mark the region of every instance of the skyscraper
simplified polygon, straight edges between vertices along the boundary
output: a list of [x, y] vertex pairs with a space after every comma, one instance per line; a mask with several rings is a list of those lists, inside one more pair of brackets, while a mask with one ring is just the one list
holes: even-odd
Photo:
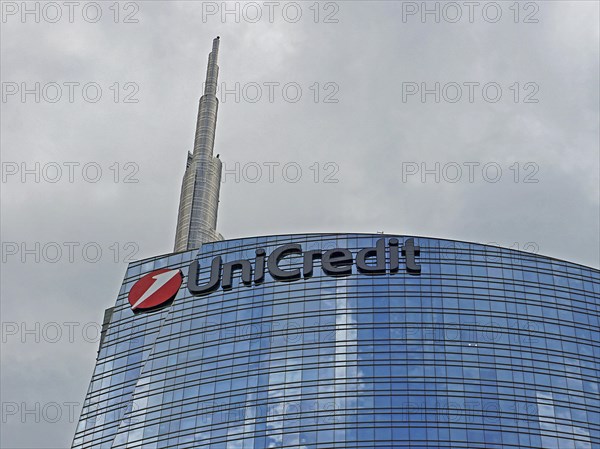
[[213, 41], [212, 50], [209, 55], [204, 91], [199, 104], [193, 153], [188, 153], [186, 168], [182, 183], [177, 223], [174, 250], [176, 252], [199, 248], [202, 243], [217, 241], [223, 238], [216, 229], [222, 166], [220, 159], [213, 155], [218, 109], [217, 86], [219, 68], [217, 64], [220, 38], [216, 37]]
[[[569, 262], [515, 250], [474, 243], [414, 236], [372, 234], [307, 234], [262, 236], [220, 241], [215, 229], [218, 187], [197, 182], [202, 165], [217, 181], [217, 161], [211, 156], [217, 105], [212, 82], [216, 83], [218, 39], [210, 55], [206, 94], [201, 98], [195, 148], [184, 179], [178, 229], [182, 251], [133, 262], [129, 266], [114, 306], [105, 311], [97, 360], [73, 442], [72, 449], [196, 449], [328, 449], [332, 448], [457, 449], [597, 449], [600, 445], [600, 271]], [[188, 179], [194, 178], [194, 188], [186, 189]], [[207, 209], [210, 220], [200, 220]], [[196, 191], [204, 200], [196, 204]]]

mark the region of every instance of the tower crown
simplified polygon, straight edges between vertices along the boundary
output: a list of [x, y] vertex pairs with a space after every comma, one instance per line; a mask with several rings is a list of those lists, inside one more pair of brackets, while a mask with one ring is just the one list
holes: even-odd
[[213, 41], [212, 50], [209, 55], [203, 94], [199, 101], [196, 130], [193, 153], [188, 158], [182, 184], [179, 207], [174, 250], [178, 252], [198, 248], [204, 243], [223, 239], [216, 229], [222, 167], [220, 159], [213, 156], [218, 107], [218, 100], [216, 96], [219, 68], [217, 64], [220, 39], [218, 35]]

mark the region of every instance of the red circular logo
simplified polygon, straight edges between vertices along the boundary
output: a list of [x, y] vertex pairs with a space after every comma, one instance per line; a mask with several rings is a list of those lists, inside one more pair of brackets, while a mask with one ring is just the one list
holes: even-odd
[[177, 269], [158, 269], [144, 276], [135, 283], [129, 292], [128, 299], [134, 312], [152, 310], [166, 305], [170, 303], [176, 295], [183, 281], [181, 270]]

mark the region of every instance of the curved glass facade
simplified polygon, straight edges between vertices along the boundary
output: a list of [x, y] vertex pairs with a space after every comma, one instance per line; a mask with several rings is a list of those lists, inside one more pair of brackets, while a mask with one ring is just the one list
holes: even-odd
[[[317, 262], [312, 277], [288, 282], [275, 281], [267, 270], [263, 284], [244, 286], [237, 271], [232, 290], [218, 289], [205, 296], [191, 296], [184, 282], [171, 306], [154, 312], [133, 314], [126, 294], [141, 276], [159, 268], [181, 268], [184, 276], [197, 251], [166, 255], [130, 264], [113, 311], [109, 313], [94, 372], [72, 448], [208, 448], [213, 449], [316, 448], [522, 448], [591, 449], [600, 448], [600, 274], [598, 270], [529, 253], [478, 244], [414, 237], [422, 273], [361, 274], [353, 264], [351, 275], [336, 277], [325, 275]], [[375, 246], [377, 240], [397, 238], [402, 246], [408, 237], [385, 235], [337, 234], [312, 234], [248, 238], [205, 244], [198, 255], [201, 279], [207, 278], [213, 256], [221, 256], [224, 263], [240, 259], [254, 260], [256, 248], [264, 248], [267, 254], [283, 244], [299, 243], [304, 251], [348, 248], [354, 256], [363, 248]], [[281, 267], [301, 267], [301, 257], [286, 257]]]

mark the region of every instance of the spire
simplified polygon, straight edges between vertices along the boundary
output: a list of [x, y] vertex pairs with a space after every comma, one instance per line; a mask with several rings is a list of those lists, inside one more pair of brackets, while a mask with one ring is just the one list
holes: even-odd
[[193, 153], [188, 158], [187, 165], [182, 184], [174, 248], [175, 252], [198, 248], [204, 243], [223, 239], [216, 229], [222, 166], [220, 159], [213, 156], [214, 143], [218, 108], [218, 100], [216, 96], [219, 68], [217, 64], [220, 39], [218, 35], [213, 41], [212, 50], [209, 55], [203, 94], [199, 102], [195, 139]]
[[218, 35], [213, 41], [212, 51], [209, 55], [209, 57], [206, 75], [206, 80], [204, 88], [204, 95], [209, 94], [216, 95], [219, 68], [217, 64], [220, 39]]

